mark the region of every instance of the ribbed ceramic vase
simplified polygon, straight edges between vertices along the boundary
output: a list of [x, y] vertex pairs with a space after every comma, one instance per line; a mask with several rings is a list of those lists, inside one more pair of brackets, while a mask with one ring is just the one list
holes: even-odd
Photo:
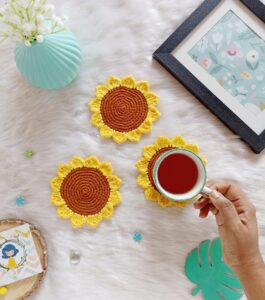
[[42, 43], [33, 42], [31, 47], [28, 47], [22, 43], [19, 43], [15, 49], [15, 59], [17, 67], [25, 78], [34, 86], [45, 89], [56, 89], [63, 88], [74, 80], [78, 74], [81, 61], [81, 52], [80, 47], [73, 33], [68, 31], [47, 35]]

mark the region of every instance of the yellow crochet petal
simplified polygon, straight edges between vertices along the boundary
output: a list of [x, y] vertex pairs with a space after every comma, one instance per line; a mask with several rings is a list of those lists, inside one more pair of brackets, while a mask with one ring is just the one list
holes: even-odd
[[126, 76], [128, 77], [124, 77], [121, 81], [121, 85], [129, 88], [134, 88], [136, 85], [136, 81], [133, 76]]
[[100, 171], [104, 174], [102, 175], [106, 175], [104, 176], [112, 174], [112, 168], [111, 164], [107, 162], [102, 162], [104, 163], [100, 163], [99, 166]]
[[167, 207], [172, 205], [170, 200], [164, 197], [162, 197], [158, 200], [158, 204], [162, 207]]
[[158, 137], [155, 143], [155, 146], [157, 150], [159, 150], [163, 148], [171, 147], [172, 145], [171, 141], [170, 139], [166, 137], [161, 136], [159, 137]]
[[137, 83], [135, 87], [137, 87], [135, 88], [144, 94], [148, 92], [150, 88], [149, 83], [147, 81], [143, 81], [138, 83]]
[[148, 188], [150, 186], [150, 182], [148, 176], [145, 174], [140, 174], [137, 178], [138, 185], [144, 189]]
[[118, 177], [114, 175], [111, 175], [107, 177], [110, 187], [113, 190], [118, 190], [120, 188], [121, 184], [121, 179]]
[[61, 196], [60, 192], [53, 192], [51, 196], [51, 200], [50, 198], [51, 203], [55, 205], [56, 206], [60, 206], [65, 204], [65, 202]]
[[91, 119], [91, 123], [95, 126], [98, 127], [102, 127], [100, 126], [104, 125], [100, 112], [96, 112], [92, 115]]
[[114, 132], [114, 131], [107, 126], [105, 125], [103, 125], [100, 129], [100, 135], [103, 137], [109, 138], [109, 137], [113, 136]]
[[114, 191], [112, 190], [109, 197], [109, 202], [114, 206], [120, 203], [121, 201], [121, 195], [119, 191]]
[[87, 220], [87, 216], [83, 216], [75, 213], [71, 217], [71, 223], [74, 228], [80, 228], [84, 226], [85, 224], [86, 226]]
[[75, 156], [74, 156], [71, 161], [71, 167], [74, 168], [79, 168], [83, 167], [85, 162], [81, 157]]
[[148, 119], [149, 118], [153, 121], [157, 121], [155, 120], [159, 119], [160, 115], [160, 112], [154, 107], [153, 106], [149, 107]]
[[96, 156], [91, 156], [87, 158], [84, 161], [84, 165], [85, 167], [96, 168], [99, 166], [99, 161]]
[[101, 100], [97, 98], [95, 98], [91, 100], [89, 104], [89, 107], [92, 112], [96, 112], [100, 111]]
[[109, 91], [107, 87], [103, 85], [99, 85], [97, 86], [96, 87], [96, 98], [100, 99], [101, 100], [108, 92]]
[[71, 171], [72, 169], [71, 165], [67, 164], [60, 164], [58, 168], [58, 173], [59, 177], [63, 178], [67, 176]]
[[139, 159], [135, 165], [139, 172], [139, 173], [143, 174], [147, 174], [149, 161], [145, 158], [144, 157], [140, 159]]
[[176, 137], [171, 139], [172, 142], [175, 147], [180, 148], [185, 148], [186, 143], [182, 136], [180, 135], [176, 136]]
[[119, 144], [124, 143], [127, 139], [126, 134], [125, 134], [121, 132], [114, 131], [113, 134], [113, 140]]
[[149, 106], [156, 106], [158, 102], [159, 97], [154, 93], [150, 92], [149, 92], [145, 94], [146, 99]]
[[207, 163], [207, 161], [204, 157], [200, 156], [201, 159], [204, 165], [208, 164]]
[[176, 202], [178, 201], [171, 201], [172, 205], [175, 206], [182, 208], [185, 208], [190, 202], [190, 201]]
[[57, 212], [58, 216], [62, 218], [68, 219], [69, 218], [74, 214], [72, 210], [67, 207], [67, 205], [63, 205], [63, 206], [58, 207]]
[[139, 141], [141, 136], [141, 132], [138, 130], [134, 130], [132, 131], [127, 133], [127, 137], [129, 141], [131, 141], [135, 142]]
[[143, 150], [143, 156], [149, 160], [150, 159], [151, 159], [156, 152], [156, 149], [154, 145], [147, 145], [149, 146], [145, 146]]
[[92, 227], [97, 227], [101, 221], [102, 220], [102, 216], [99, 214], [95, 214], [97, 215], [88, 216], [87, 219], [87, 224]]
[[160, 201], [161, 197], [162, 197], [160, 193], [151, 186], [149, 186], [144, 192], [147, 199], [153, 201], [158, 201], [156, 202]]
[[118, 77], [112, 76], [110, 76], [107, 83], [108, 85], [108, 89], [110, 90], [117, 87], [121, 85], [121, 81]]
[[148, 120], [146, 120], [140, 125], [139, 130], [141, 133], [147, 133], [151, 131], [152, 127], [152, 123], [151, 121], [147, 119]]
[[107, 205], [102, 209], [101, 213], [104, 218], [111, 218], [113, 214], [113, 207], [111, 205]]
[[186, 150], [189, 150], [195, 153], [196, 154], [198, 154], [199, 150], [198, 146], [195, 144], [186, 144], [185, 147]]
[[55, 177], [50, 181], [51, 189], [54, 191], [58, 191], [60, 189], [63, 179], [57, 176]]

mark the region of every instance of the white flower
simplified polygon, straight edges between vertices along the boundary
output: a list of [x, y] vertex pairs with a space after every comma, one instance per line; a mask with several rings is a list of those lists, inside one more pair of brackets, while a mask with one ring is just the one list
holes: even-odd
[[247, 94], [248, 93], [248, 89], [247, 91], [244, 86], [240, 86], [236, 88], [237, 92], [240, 94]]
[[219, 33], [215, 33], [212, 35], [212, 39], [215, 44], [220, 44], [223, 38], [223, 34]]
[[26, 34], [30, 34], [32, 32], [36, 30], [36, 27], [34, 23], [32, 22], [28, 22], [30, 23], [25, 23], [23, 26], [23, 30], [24, 30]]
[[0, 16], [4, 15], [6, 10], [5, 9], [4, 7], [0, 7]]
[[259, 58], [259, 53], [255, 50], [251, 50], [247, 53], [246, 58], [249, 63], [254, 63], [258, 62]]
[[31, 43], [27, 40], [23, 43], [28, 47], [31, 47]]
[[42, 42], [45, 35], [52, 33], [61, 31], [66, 29], [62, 19], [54, 15], [54, 5], [47, 4], [47, 0], [0, 0], [0, 36], [4, 38], [6, 37], [13, 39], [17, 42], [21, 42], [28, 46], [35, 40]]
[[37, 15], [36, 18], [39, 23], [42, 23], [45, 19], [46, 18], [42, 15]]
[[17, 25], [21, 25], [21, 20], [17, 15], [14, 15], [10, 16], [10, 21], [15, 24]]
[[60, 18], [54, 15], [53, 14], [51, 18], [53, 22], [58, 23], [56, 22], [60, 21]]
[[37, 41], [37, 42], [41, 43], [45, 40], [44, 39], [43, 35], [39, 35], [36, 37]]
[[48, 17], [52, 17], [55, 7], [53, 6], [55, 5], [47, 4], [44, 8], [45, 13]]
[[38, 30], [40, 34], [47, 34], [51, 33], [51, 28], [46, 26], [45, 24], [41, 24], [38, 26]]

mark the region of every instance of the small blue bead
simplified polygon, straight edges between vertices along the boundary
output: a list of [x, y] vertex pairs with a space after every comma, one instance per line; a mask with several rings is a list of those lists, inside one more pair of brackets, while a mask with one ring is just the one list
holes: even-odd
[[140, 242], [142, 239], [142, 234], [139, 232], [135, 232], [133, 236], [134, 241], [136, 242]]
[[25, 198], [22, 196], [18, 196], [16, 199], [16, 205], [19, 206], [23, 206], [25, 203]]

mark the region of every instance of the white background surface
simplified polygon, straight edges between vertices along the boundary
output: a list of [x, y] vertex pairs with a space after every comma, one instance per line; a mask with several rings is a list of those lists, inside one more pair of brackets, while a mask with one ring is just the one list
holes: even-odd
[[[32, 299], [39, 300], [72, 300], [76, 299], [97, 300], [159, 300], [181, 300], [200, 299], [200, 295], [193, 299], [190, 292], [193, 285], [186, 278], [183, 271], [186, 255], [204, 239], [211, 239], [217, 236], [214, 219], [199, 220], [196, 211], [190, 206], [183, 210], [176, 208], [161, 209], [154, 203], [145, 200], [142, 190], [137, 187], [134, 163], [141, 155], [142, 146], [152, 143], [158, 135], [173, 136], [180, 133], [189, 141], [200, 144], [201, 152], [208, 160], [208, 175], [210, 179], [228, 179], [239, 181], [257, 207], [260, 230], [262, 251], [265, 256], [265, 158], [264, 154], [256, 155], [236, 136], [205, 108], [182, 86], [151, 58], [152, 53], [177, 26], [200, 4], [200, 0], [175, 1], [127, 0], [56, 0], [57, 13], [69, 15], [69, 25], [80, 40], [84, 58], [79, 78], [70, 86], [60, 91], [48, 92], [31, 87], [19, 74], [13, 61], [12, 46], [1, 47], [0, 64], [0, 150], [1, 155], [0, 184], [0, 218], [21, 218], [31, 222], [41, 229], [48, 243], [49, 267], [44, 283]], [[115, 171], [123, 180], [122, 193], [123, 200], [112, 219], [104, 222], [95, 230], [87, 228], [75, 231], [67, 221], [57, 219], [55, 209], [49, 202], [50, 192], [49, 181], [56, 173], [57, 164], [68, 161], [74, 155], [88, 156], [92, 154], [98, 155], [100, 159], [110, 161]], [[159, 108], [163, 116], [154, 126], [152, 133], [144, 137], [139, 144], [125, 144], [120, 146], [109, 140], [101, 140], [97, 129], [88, 124], [90, 115], [87, 109], [87, 102], [93, 97], [96, 84], [105, 82], [109, 75], [124, 76], [132, 73], [138, 80], [149, 80], [153, 89], [160, 97]], [[78, 266], [69, 265], [70, 248], [82, 251], [82, 259]], [[23, 194], [28, 202], [24, 207], [15, 207], [15, 197]], [[137, 230], [143, 233], [143, 241], [137, 245], [132, 239], [132, 233]], [[24, 153], [30, 147], [37, 154], [31, 159], [25, 158]]]

